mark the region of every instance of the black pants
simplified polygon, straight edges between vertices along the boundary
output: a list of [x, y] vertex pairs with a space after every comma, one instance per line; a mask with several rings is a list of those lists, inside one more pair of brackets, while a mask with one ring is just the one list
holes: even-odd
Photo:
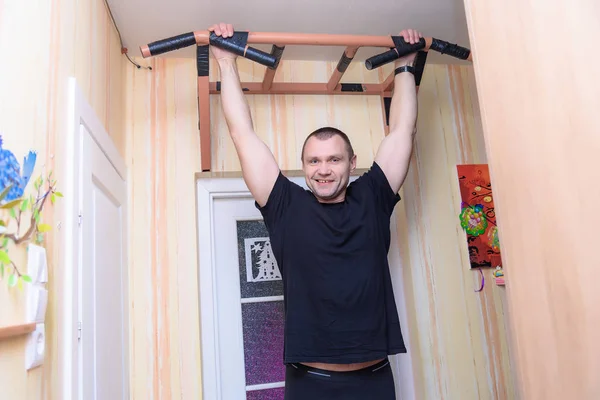
[[297, 363], [286, 365], [285, 390], [284, 400], [396, 400], [395, 394], [394, 379], [389, 361], [386, 359], [372, 366], [355, 371], [343, 372], [336, 372], [313, 368]]

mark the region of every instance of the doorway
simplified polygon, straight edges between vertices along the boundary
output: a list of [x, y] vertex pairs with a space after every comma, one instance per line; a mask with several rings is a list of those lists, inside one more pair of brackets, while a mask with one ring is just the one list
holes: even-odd
[[[276, 400], [283, 399], [284, 388], [283, 341], [283, 291], [280, 271], [271, 251], [266, 227], [250, 193], [241, 177], [215, 178], [207, 174], [197, 180], [197, 194], [200, 308], [203, 384], [203, 397], [218, 400]], [[388, 256], [400, 320], [407, 349], [410, 342], [407, 320], [395, 215], [391, 219], [391, 244]], [[389, 357], [395, 378], [397, 399], [415, 399], [411, 357], [409, 353]], [[307, 189], [304, 177], [287, 174], [291, 181]]]

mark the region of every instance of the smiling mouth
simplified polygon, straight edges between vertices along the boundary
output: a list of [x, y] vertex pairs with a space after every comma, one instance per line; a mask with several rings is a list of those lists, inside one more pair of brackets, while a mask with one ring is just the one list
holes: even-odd
[[329, 183], [333, 182], [333, 180], [322, 180], [316, 179], [316, 183], [317, 182], [322, 184]]

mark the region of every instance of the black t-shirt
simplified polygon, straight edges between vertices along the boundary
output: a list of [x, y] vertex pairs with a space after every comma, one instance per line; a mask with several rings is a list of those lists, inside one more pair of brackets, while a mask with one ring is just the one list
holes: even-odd
[[356, 363], [384, 358], [388, 355], [406, 352], [394, 299], [387, 257], [390, 244], [390, 218], [394, 207], [401, 197], [393, 192], [380, 166], [373, 162], [372, 168], [347, 186], [345, 201], [333, 204], [321, 204], [311, 192], [292, 182], [280, 172], [265, 206], [261, 208], [255, 204], [263, 216], [270, 238], [272, 249], [283, 279], [285, 317], [284, 362]]

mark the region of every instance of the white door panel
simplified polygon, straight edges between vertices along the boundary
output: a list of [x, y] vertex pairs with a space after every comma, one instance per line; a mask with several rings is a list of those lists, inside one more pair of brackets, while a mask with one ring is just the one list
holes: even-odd
[[83, 230], [84, 234], [81, 276], [81, 296], [82, 348], [81, 359], [82, 365], [83, 399], [125, 399], [124, 385], [129, 373], [125, 370], [124, 348], [125, 332], [124, 309], [126, 305], [123, 298], [125, 288], [123, 276], [127, 273], [122, 250], [125, 245], [124, 230], [124, 216], [122, 210], [126, 194], [125, 184], [89, 133], [85, 132], [82, 136], [84, 143], [83, 147], [86, 161], [82, 165]]
[[69, 78], [70, 121], [66, 145], [68, 156], [64, 176], [64, 235], [61, 239], [64, 252], [64, 276], [63, 311], [60, 353], [63, 378], [60, 383], [61, 400], [110, 400], [129, 399], [129, 292], [127, 245], [127, 189], [125, 164], [114, 144], [73, 78]]

